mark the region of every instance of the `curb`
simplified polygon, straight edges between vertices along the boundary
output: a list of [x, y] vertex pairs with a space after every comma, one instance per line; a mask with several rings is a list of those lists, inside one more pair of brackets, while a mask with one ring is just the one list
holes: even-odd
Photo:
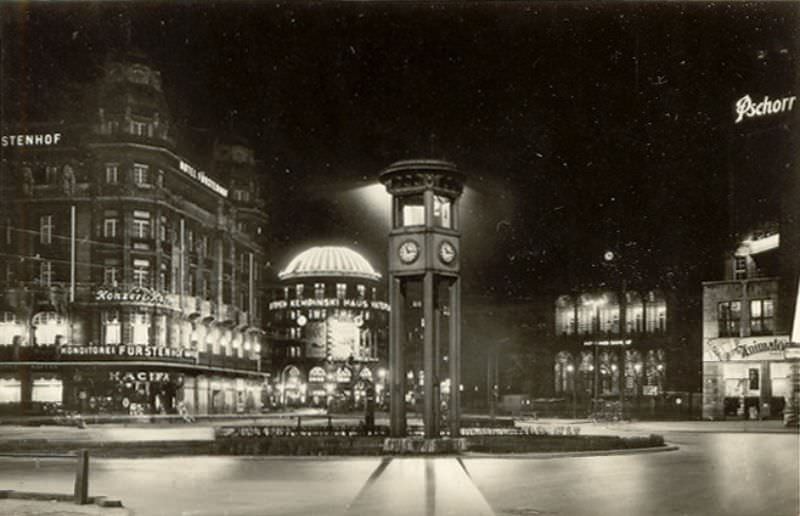
[[560, 452], [554, 453], [550, 452], [538, 453], [534, 452], [528, 453], [493, 454], [478, 452], [466, 452], [460, 455], [461, 458], [468, 459], [477, 458], [482, 459], [486, 458], [497, 459], [541, 459], [564, 458], [589, 457], [603, 456], [628, 455], [667, 452], [676, 451], [680, 449], [678, 446], [671, 445], [667, 446], [646, 448], [638, 448], [615, 450], [607, 450], [568, 452]]
[[[38, 492], [29, 492], [10, 490], [2, 490], [0, 493], [0, 499], [11, 499], [41, 501], [54, 501], [74, 503], [74, 495], [56, 493]], [[123, 503], [119, 500], [113, 499], [103, 496], [89, 497], [87, 505], [95, 505], [106, 508], [123, 508]]]

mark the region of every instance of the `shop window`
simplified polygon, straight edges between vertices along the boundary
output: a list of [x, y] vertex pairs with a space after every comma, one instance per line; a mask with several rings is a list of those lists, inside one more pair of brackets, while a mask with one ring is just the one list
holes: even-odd
[[769, 335], [773, 334], [775, 329], [774, 322], [774, 301], [771, 299], [758, 299], [750, 301], [750, 329], [752, 335]]
[[32, 322], [35, 329], [34, 335], [35, 343], [40, 346], [44, 345], [49, 346], [54, 345], [63, 341], [68, 332], [68, 326], [67, 321], [56, 312], [40, 312], [33, 317]]
[[718, 304], [718, 324], [720, 337], [738, 337], [740, 333], [741, 305], [741, 301], [726, 301]]
[[39, 378], [33, 380], [32, 387], [31, 398], [33, 402], [48, 403], [63, 403], [63, 385], [61, 379], [51, 378]]
[[107, 184], [117, 184], [119, 179], [119, 165], [116, 163], [105, 163], [105, 180]]
[[121, 325], [119, 311], [115, 310], [111, 310], [109, 311], [105, 311], [101, 313], [103, 329], [103, 340], [104, 344], [121, 344]]
[[398, 198], [397, 201], [398, 202], [399, 226], [408, 226], [425, 225], [425, 220], [424, 200], [423, 195], [412, 195]]
[[149, 260], [143, 259], [135, 259], [133, 265], [133, 285], [140, 287], [149, 287], [150, 283], [150, 264]]
[[42, 260], [40, 264], [40, 269], [39, 280], [41, 285], [50, 286], [53, 281], [53, 266], [52, 261], [46, 260]]
[[325, 295], [325, 284], [323, 283], [315, 283], [314, 286], [314, 299], [320, 301], [324, 299]]
[[21, 400], [21, 383], [18, 379], [10, 378], [0, 378], [0, 403], [19, 403]]
[[347, 285], [343, 283], [337, 283], [336, 286], [336, 295], [337, 299], [341, 300], [346, 298], [347, 289]]
[[433, 221], [435, 226], [445, 228], [452, 228], [452, 200], [449, 198], [444, 196], [434, 195], [433, 199], [434, 203], [433, 208]]
[[150, 233], [151, 225], [150, 214], [148, 211], [136, 210], [133, 213], [133, 236], [136, 238], [143, 239], [150, 238]]
[[748, 387], [750, 391], [756, 391], [760, 389], [759, 380], [759, 370], [751, 367], [748, 371]]
[[140, 186], [149, 185], [149, 169], [148, 165], [140, 164], [133, 164], [133, 175], [134, 183]]
[[149, 342], [149, 335], [151, 323], [151, 313], [136, 312], [131, 314], [132, 336], [132, 343], [136, 345], [147, 345]]
[[40, 217], [40, 243], [48, 245], [52, 243], [53, 230], [54, 230], [53, 215], [45, 215]]

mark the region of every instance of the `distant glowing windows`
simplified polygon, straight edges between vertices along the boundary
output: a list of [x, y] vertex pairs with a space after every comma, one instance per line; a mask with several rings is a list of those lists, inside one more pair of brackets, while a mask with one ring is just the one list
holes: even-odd
[[358, 299], [362, 300], [365, 299], [366, 295], [366, 289], [365, 285], [358, 284], [356, 288], [357, 288], [357, 293]]
[[140, 186], [149, 184], [149, 169], [148, 165], [137, 163], [133, 165], [133, 175], [134, 183]]
[[295, 287], [295, 295], [296, 299], [303, 299], [304, 289], [304, 285], [302, 284], [296, 284]]
[[0, 314], [0, 345], [11, 345], [15, 343], [15, 340], [21, 340], [26, 330], [25, 326], [21, 322], [17, 320], [13, 312], [3, 311]]
[[325, 284], [323, 283], [315, 283], [314, 286], [314, 299], [317, 300], [323, 300], [325, 296]]
[[147, 345], [149, 342], [149, 335], [151, 323], [151, 314], [142, 312], [135, 312], [131, 314], [132, 342], [135, 345]]
[[117, 285], [121, 278], [120, 275], [119, 260], [115, 259], [106, 259], [104, 262], [104, 272], [103, 281], [105, 285], [110, 286], [117, 286]]
[[150, 261], [146, 259], [135, 259], [133, 262], [133, 284], [138, 287], [149, 287], [150, 283]]
[[326, 378], [326, 374], [324, 369], [320, 367], [313, 367], [309, 372], [308, 381], [311, 383], [321, 383], [325, 382]]
[[39, 280], [41, 285], [49, 286], [52, 284], [54, 275], [53, 270], [53, 266], [52, 261], [48, 260], [42, 260], [40, 264], [40, 269]]
[[347, 285], [344, 283], [337, 283], [336, 286], [336, 295], [337, 299], [341, 300], [346, 298], [347, 292]]
[[119, 220], [115, 211], [107, 210], [105, 216], [103, 223], [103, 238], [115, 238], [118, 236], [118, 232]]
[[748, 258], [745, 256], [735, 256], [733, 266], [734, 264], [734, 279], [739, 280], [747, 279], [747, 264]]
[[133, 213], [133, 237], [141, 239], [145, 239], [150, 237], [151, 225], [150, 214], [148, 211], [136, 210]]
[[68, 324], [66, 319], [56, 312], [48, 311], [46, 312], [41, 312], [35, 315], [32, 320], [32, 324], [35, 328], [34, 335], [36, 345], [53, 345], [62, 343], [68, 332]]

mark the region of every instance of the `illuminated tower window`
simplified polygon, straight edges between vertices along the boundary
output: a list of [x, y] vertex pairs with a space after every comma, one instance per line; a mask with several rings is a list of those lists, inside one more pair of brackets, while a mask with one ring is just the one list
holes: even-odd
[[452, 228], [452, 202], [450, 198], [444, 196], [434, 195], [433, 221], [435, 226], [446, 228]]
[[406, 196], [398, 198], [399, 218], [399, 226], [408, 226], [425, 225], [425, 219], [424, 200], [423, 195], [416, 195]]

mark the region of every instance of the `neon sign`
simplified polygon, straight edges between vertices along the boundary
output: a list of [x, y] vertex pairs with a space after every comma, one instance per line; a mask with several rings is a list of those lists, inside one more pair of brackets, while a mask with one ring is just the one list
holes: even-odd
[[752, 118], [792, 111], [796, 96], [786, 97], [778, 99], [771, 99], [767, 96], [764, 96], [762, 101], [755, 103], [749, 95], [745, 96], [736, 101], [736, 111], [737, 117], [734, 124], [740, 123], [745, 118]]

